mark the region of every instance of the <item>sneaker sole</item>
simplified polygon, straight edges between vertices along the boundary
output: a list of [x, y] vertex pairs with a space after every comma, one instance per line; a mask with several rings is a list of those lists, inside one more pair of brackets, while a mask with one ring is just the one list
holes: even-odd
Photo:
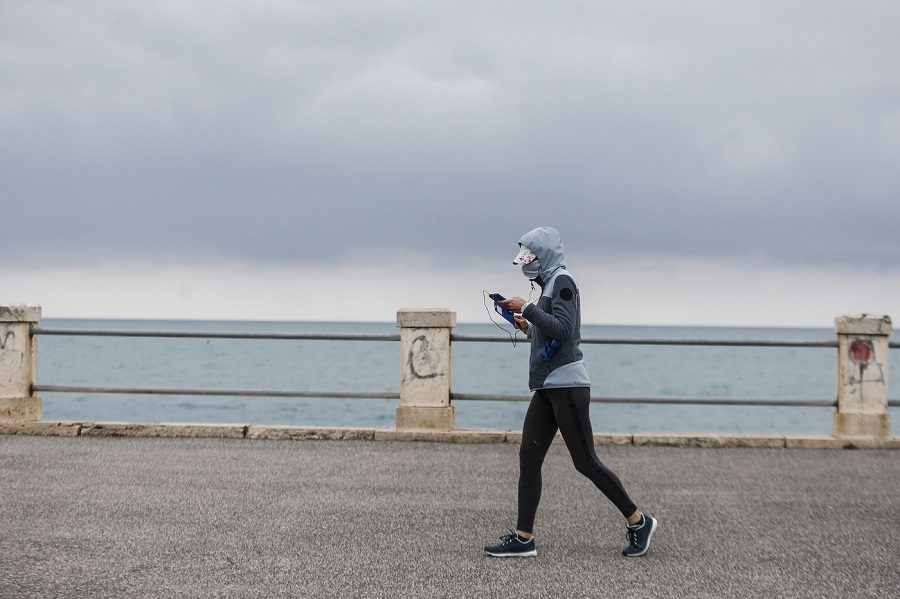
[[493, 553], [485, 551], [485, 555], [493, 557], [501, 558], [512, 557], [536, 557], [537, 553], [536, 549], [529, 551], [525, 552], [513, 553], [514, 552], [506, 553]]
[[651, 541], [657, 527], [658, 522], [655, 518], [651, 518], [652, 522], [651, 530], [648, 536], [647, 544], [644, 550], [640, 553], [626, 554], [622, 553], [627, 557], [637, 557], [645, 555], [649, 549]]

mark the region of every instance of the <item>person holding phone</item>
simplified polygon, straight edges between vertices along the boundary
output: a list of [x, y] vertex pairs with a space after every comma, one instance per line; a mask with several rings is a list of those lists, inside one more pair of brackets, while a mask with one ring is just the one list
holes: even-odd
[[502, 538], [499, 544], [484, 547], [485, 554], [496, 557], [525, 557], [537, 555], [533, 527], [542, 489], [541, 471], [544, 459], [558, 430], [562, 436], [577, 470], [589, 479], [625, 516], [628, 544], [622, 554], [631, 557], [645, 555], [658, 523], [654, 517], [639, 510], [627, 493], [617, 475], [600, 462], [595, 450], [589, 413], [590, 383], [579, 346], [581, 321], [580, 296], [573, 276], [566, 270], [563, 245], [559, 231], [551, 227], [539, 227], [525, 234], [519, 241], [519, 251], [512, 264], [520, 266], [525, 277], [540, 286], [542, 293], [537, 302], [531, 303], [520, 297], [512, 297], [498, 302], [514, 314], [516, 325], [530, 340], [529, 387], [534, 393], [525, 417], [519, 454], [518, 515], [516, 531]]

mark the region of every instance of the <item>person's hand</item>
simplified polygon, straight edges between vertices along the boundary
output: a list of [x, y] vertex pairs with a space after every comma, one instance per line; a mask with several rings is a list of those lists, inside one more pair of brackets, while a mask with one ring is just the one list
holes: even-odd
[[528, 321], [519, 313], [514, 314], [515, 324], [516, 328], [523, 332], [523, 333], [527, 333], [529, 326]]
[[511, 298], [506, 299], [500, 302], [500, 304], [511, 312], [516, 313], [521, 313], [522, 308], [525, 304], [526, 300], [520, 297], [516, 296]]

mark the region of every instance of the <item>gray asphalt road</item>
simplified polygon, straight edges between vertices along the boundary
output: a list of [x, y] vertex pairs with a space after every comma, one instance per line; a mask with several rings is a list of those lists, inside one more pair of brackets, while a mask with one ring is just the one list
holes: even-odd
[[654, 447], [601, 447], [601, 457], [618, 473], [637, 502], [660, 518], [660, 528], [648, 556], [630, 560], [619, 555], [625, 540], [622, 518], [588, 481], [574, 471], [563, 446], [553, 446], [544, 469], [544, 495], [537, 519], [538, 558], [498, 560], [484, 557], [481, 548], [515, 525], [517, 446], [337, 441], [57, 438], [0, 436], [0, 597], [588, 597], [896, 597], [900, 588], [900, 451], [685, 449]]

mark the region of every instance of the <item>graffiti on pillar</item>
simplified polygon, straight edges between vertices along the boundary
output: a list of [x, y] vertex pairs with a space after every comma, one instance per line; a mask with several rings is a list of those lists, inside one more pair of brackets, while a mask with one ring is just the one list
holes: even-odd
[[20, 348], [16, 347], [16, 336], [14, 331], [8, 328], [5, 330], [0, 329], [0, 372], [4, 375], [13, 375], [19, 372], [24, 361], [24, 353]]
[[884, 383], [884, 375], [882, 363], [875, 361], [875, 351], [873, 342], [868, 339], [854, 339], [850, 344], [849, 348], [850, 362], [856, 366], [856, 370], [851, 371], [848, 382], [852, 385], [860, 384], [860, 394], [862, 397], [862, 383]]
[[0, 350], [8, 349], [6, 348], [10, 340], [15, 341], [15, 334], [13, 330], [8, 330], [0, 334]]
[[407, 361], [408, 362], [409, 370], [413, 377], [417, 379], [431, 379], [441, 376], [442, 373], [438, 372], [439, 366], [439, 357], [437, 352], [433, 348], [425, 335], [419, 335], [411, 343]]

